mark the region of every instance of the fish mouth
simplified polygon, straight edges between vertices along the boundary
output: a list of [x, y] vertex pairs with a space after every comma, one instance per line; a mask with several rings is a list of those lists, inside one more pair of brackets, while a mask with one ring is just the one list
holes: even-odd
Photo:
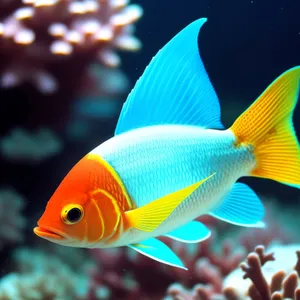
[[37, 226], [33, 230], [36, 235], [40, 237], [48, 240], [52, 240], [59, 241], [66, 240], [66, 237], [60, 232], [56, 230], [45, 228]]

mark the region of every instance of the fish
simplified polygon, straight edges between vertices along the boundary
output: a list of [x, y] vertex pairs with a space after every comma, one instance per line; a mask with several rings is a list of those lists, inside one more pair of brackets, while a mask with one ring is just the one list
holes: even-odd
[[75, 164], [63, 179], [48, 202], [44, 211], [33, 230], [36, 235], [51, 242], [70, 247], [95, 248], [127, 247], [164, 264], [183, 269], [187, 269], [181, 259], [162, 241], [161, 237], [185, 243], [199, 243], [209, 238], [211, 233], [208, 227], [197, 220], [200, 215], [208, 215], [225, 222], [239, 226], [265, 228], [265, 208], [256, 192], [248, 185], [238, 180], [244, 177], [253, 177], [269, 179], [296, 188], [300, 188], [300, 157], [299, 146], [292, 120], [299, 93], [300, 67], [291, 68], [276, 78], [256, 100], [227, 128], [222, 125], [219, 99], [202, 61], [198, 43], [198, 37], [207, 19], [201, 18], [189, 24], [170, 40], [152, 59], [124, 102], [113, 136], [89, 152]]

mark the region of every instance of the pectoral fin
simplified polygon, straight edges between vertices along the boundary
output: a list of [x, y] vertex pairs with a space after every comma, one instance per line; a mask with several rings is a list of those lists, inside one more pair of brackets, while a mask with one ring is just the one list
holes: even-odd
[[183, 189], [167, 195], [139, 208], [126, 212], [126, 216], [129, 223], [130, 227], [138, 229], [147, 232], [151, 232], [155, 230], [163, 221], [167, 219], [177, 206], [188, 197], [202, 184], [216, 174], [215, 173], [198, 182]]
[[181, 242], [188, 243], [197, 243], [202, 241], [210, 237], [211, 233], [210, 231], [205, 225], [198, 221], [192, 221], [184, 225], [165, 235], [166, 236], [170, 238]]
[[162, 263], [180, 268], [187, 270], [187, 269], [183, 264], [181, 261], [173, 251], [167, 246], [162, 242], [154, 238], [152, 238], [141, 242], [141, 243], [130, 245], [128, 246], [142, 254]]

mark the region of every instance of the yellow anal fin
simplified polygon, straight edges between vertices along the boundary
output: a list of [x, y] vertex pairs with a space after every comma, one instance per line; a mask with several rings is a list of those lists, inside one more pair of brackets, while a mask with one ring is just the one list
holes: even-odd
[[135, 228], [147, 232], [151, 232], [155, 230], [163, 221], [167, 219], [179, 204], [180, 204], [188, 197], [202, 184], [216, 174], [215, 173], [200, 181], [185, 188], [160, 198], [146, 205], [136, 209], [126, 212], [126, 216], [128, 221], [131, 228]]
[[256, 160], [256, 165], [251, 171], [249, 175], [272, 179], [291, 186], [300, 187], [300, 147], [294, 129], [292, 120], [293, 114], [299, 95], [300, 71], [300, 67], [296, 67], [287, 71], [277, 78], [262, 94], [234, 123], [231, 128], [237, 139], [237, 146], [248, 144], [254, 146], [254, 153]]

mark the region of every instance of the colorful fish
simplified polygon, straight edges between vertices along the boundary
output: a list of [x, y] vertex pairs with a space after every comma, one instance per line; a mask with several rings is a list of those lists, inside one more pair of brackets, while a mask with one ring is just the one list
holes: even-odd
[[38, 236], [59, 244], [74, 247], [101, 248], [127, 246], [158, 261], [181, 268], [186, 268], [176, 254], [156, 237], [164, 236], [186, 243], [197, 243], [210, 237], [210, 230], [203, 224], [193, 219], [206, 214], [230, 223], [242, 226], [263, 227], [264, 208], [256, 193], [246, 184], [236, 183], [239, 178], [246, 176], [268, 178], [295, 187], [300, 188], [300, 157], [299, 146], [292, 123], [292, 115], [297, 101], [299, 89], [300, 67], [292, 68], [276, 79], [254, 103], [239, 117], [229, 129], [224, 129], [220, 119], [219, 101], [199, 56], [198, 45], [198, 33], [206, 19], [199, 19], [185, 28], [159, 51], [136, 84], [123, 106], [114, 136], [97, 147], [79, 161], [65, 177], [51, 198], [34, 231]]

